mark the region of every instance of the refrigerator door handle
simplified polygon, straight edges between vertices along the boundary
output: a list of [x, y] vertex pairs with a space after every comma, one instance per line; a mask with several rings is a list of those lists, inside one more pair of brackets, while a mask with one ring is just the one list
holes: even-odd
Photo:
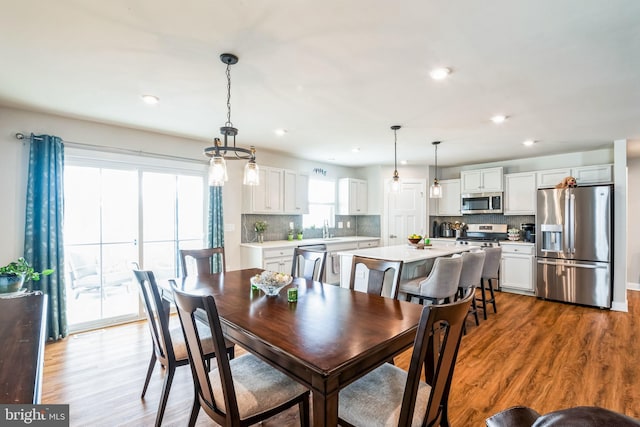
[[564, 235], [563, 240], [564, 246], [564, 250], [567, 254], [571, 254], [571, 219], [570, 208], [569, 190], [564, 190], [564, 209], [565, 207], [563, 220], [564, 226]]
[[575, 246], [575, 238], [576, 234], [575, 219], [575, 194], [570, 190], [570, 204], [569, 202], [570, 210], [570, 249], [572, 254], [575, 254], [576, 251]]
[[568, 263], [558, 262], [552, 261], [538, 260], [538, 264], [552, 265], [559, 266], [568, 267], [585, 268], [589, 269], [606, 268], [606, 266], [601, 266], [588, 264], [572, 263]]

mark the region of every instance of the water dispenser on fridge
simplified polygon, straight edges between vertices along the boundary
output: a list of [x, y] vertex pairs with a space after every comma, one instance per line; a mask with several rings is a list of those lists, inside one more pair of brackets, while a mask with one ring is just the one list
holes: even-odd
[[552, 252], [563, 253], [563, 241], [562, 224], [540, 224], [540, 230], [542, 235], [541, 248], [541, 252]]

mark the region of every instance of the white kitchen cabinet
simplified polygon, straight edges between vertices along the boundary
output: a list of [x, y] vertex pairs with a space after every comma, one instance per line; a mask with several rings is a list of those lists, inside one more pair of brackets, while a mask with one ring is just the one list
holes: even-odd
[[536, 211], [536, 194], [537, 190], [536, 181], [536, 172], [524, 172], [522, 173], [505, 174], [504, 195], [504, 215], [535, 215]]
[[503, 191], [503, 167], [496, 167], [494, 168], [490, 168], [466, 171], [461, 171], [461, 194], [485, 192], [499, 192]]
[[284, 214], [308, 214], [308, 188], [309, 176], [306, 174], [289, 170], [284, 170]]
[[560, 169], [537, 171], [537, 188], [552, 188], [562, 181], [565, 177], [570, 176], [572, 173], [570, 168], [564, 168]]
[[502, 253], [500, 272], [500, 289], [504, 291], [508, 291], [530, 295], [534, 294], [534, 288], [535, 280], [534, 275], [535, 267], [534, 244], [512, 243], [501, 243]]
[[613, 165], [609, 164], [604, 165], [585, 166], [572, 168], [572, 172], [571, 176], [575, 177], [579, 186], [582, 185], [606, 183], [613, 183]]
[[457, 216], [461, 215], [461, 204], [460, 179], [451, 179], [449, 180], [440, 180], [439, 182], [442, 188], [442, 198], [437, 199], [436, 208], [437, 215], [442, 216]]
[[578, 186], [613, 182], [613, 165], [608, 164], [603, 165], [581, 166], [570, 168], [566, 168], [538, 171], [537, 184], [538, 188], [552, 188], [563, 181], [566, 176], [572, 176], [576, 179]]
[[353, 178], [343, 178], [338, 180], [338, 215], [367, 215], [368, 194], [367, 196], [368, 186], [367, 181]]
[[283, 179], [284, 173], [283, 169], [260, 166], [259, 173], [260, 184], [257, 186], [244, 186], [243, 191], [243, 213], [278, 214], [282, 214], [284, 207], [283, 199], [284, 181]]
[[266, 270], [285, 273], [289, 274], [291, 272], [293, 259], [293, 248], [275, 248], [273, 249], [267, 249], [263, 251], [263, 258], [262, 267]]
[[377, 247], [379, 246], [379, 239], [374, 240], [360, 241], [358, 243], [358, 249], [363, 249]]

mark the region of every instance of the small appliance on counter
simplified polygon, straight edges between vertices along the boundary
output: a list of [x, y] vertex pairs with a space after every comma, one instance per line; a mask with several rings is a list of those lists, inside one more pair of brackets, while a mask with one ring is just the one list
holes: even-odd
[[520, 228], [521, 232], [522, 238], [524, 242], [535, 243], [535, 224], [531, 223], [522, 223]]
[[452, 224], [449, 222], [442, 222], [440, 225], [440, 236], [438, 237], [446, 238], [450, 238], [454, 237], [455, 233], [454, 229], [452, 228]]

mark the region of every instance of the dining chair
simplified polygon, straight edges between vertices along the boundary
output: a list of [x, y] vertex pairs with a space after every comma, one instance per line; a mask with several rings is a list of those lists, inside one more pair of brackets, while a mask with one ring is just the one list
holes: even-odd
[[210, 295], [192, 295], [173, 287], [174, 296], [186, 341], [195, 389], [195, 396], [188, 426], [194, 426], [201, 408], [217, 424], [231, 426], [248, 426], [268, 418], [297, 404], [299, 408], [301, 425], [309, 426], [309, 390], [297, 382], [250, 353], [238, 357], [230, 361], [226, 358], [216, 358], [216, 364], [209, 372], [195, 315], [196, 309], [204, 310], [207, 316], [214, 347], [217, 352], [224, 351], [224, 337], [214, 297]]
[[403, 261], [399, 261], [387, 260], [365, 257], [354, 255], [352, 259], [351, 271], [349, 283], [349, 287], [352, 291], [355, 289], [358, 266], [363, 266], [360, 270], [361, 272], [363, 267], [368, 274], [366, 286], [366, 293], [380, 295], [382, 295], [385, 286], [385, 278], [389, 270], [393, 271], [393, 275], [390, 284], [389, 297], [396, 300], [398, 296], [398, 291], [403, 265]]
[[328, 252], [301, 248], [299, 247], [294, 249], [291, 275], [294, 277], [302, 277], [308, 280], [323, 281], [325, 265]]
[[[448, 425], [448, 396], [462, 334], [462, 329], [475, 289], [470, 288], [464, 298], [449, 304], [424, 306], [419, 322], [408, 372], [387, 362], [351, 384], [339, 392], [339, 424], [345, 426], [419, 426]], [[422, 381], [420, 375], [424, 372], [426, 381]]]
[[429, 274], [426, 278], [417, 278], [400, 283], [400, 292], [406, 293], [406, 300], [411, 301], [414, 297], [418, 299], [420, 304], [427, 300], [434, 304], [453, 301], [457, 293], [463, 261], [461, 256], [453, 256], [448, 258], [444, 257], [439, 257], [435, 259], [433, 266]]
[[[486, 255], [484, 251], [477, 251], [475, 252], [466, 252], [462, 254], [462, 267], [458, 287], [458, 294], [461, 298], [470, 287], [479, 288]], [[474, 315], [476, 326], [479, 326], [479, 317], [475, 298], [473, 298], [468, 313]], [[466, 333], [466, 323], [463, 329], [463, 333]]]
[[[180, 250], [181, 266], [182, 277], [188, 276], [191, 269], [189, 266], [195, 264], [195, 272], [191, 273], [195, 275], [210, 274], [217, 271], [222, 272], [226, 272], [226, 260], [224, 247], [213, 247], [215, 248], [193, 249], [184, 249]], [[215, 260], [217, 260], [219, 268], [214, 270]]]
[[[487, 304], [493, 304], [494, 313], [497, 313], [494, 289], [492, 281], [499, 279], [499, 270], [501, 259], [502, 248], [500, 247], [483, 248], [486, 255], [481, 280], [481, 284], [480, 288], [481, 294], [481, 298], [476, 298], [476, 301], [480, 301], [483, 303], [477, 305], [477, 308], [482, 308], [484, 320], [487, 320]], [[488, 290], [490, 294], [490, 299], [486, 299], [486, 290]]]
[[[144, 399], [156, 362], [166, 369], [163, 387], [155, 423], [156, 427], [161, 425], [173, 378], [177, 367], [187, 365], [189, 361], [183, 333], [179, 323], [171, 322], [169, 312], [170, 306], [169, 302], [161, 297], [153, 271], [133, 270], [134, 276], [139, 285], [140, 290], [152, 339], [152, 352], [141, 396]], [[204, 356], [208, 363], [215, 355], [213, 343], [210, 335], [202, 334], [202, 341]], [[230, 358], [234, 358], [234, 343], [228, 342], [224, 344], [222, 352], [227, 354]]]

